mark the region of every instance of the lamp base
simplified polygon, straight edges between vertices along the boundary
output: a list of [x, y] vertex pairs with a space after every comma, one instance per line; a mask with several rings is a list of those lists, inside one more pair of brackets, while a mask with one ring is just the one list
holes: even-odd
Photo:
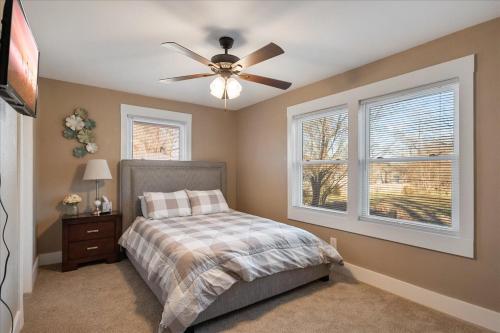
[[101, 201], [97, 199], [94, 202], [95, 208], [93, 212], [91, 213], [94, 215], [99, 216], [101, 212], [101, 210], [99, 209], [101, 205]]

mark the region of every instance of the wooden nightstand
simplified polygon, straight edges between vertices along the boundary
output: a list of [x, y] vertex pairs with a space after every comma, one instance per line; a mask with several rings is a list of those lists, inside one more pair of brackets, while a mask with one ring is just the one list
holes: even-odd
[[81, 214], [74, 216], [63, 215], [62, 220], [62, 272], [77, 269], [79, 264], [100, 260], [106, 260], [107, 263], [112, 263], [120, 260], [120, 249], [118, 242], [122, 229], [122, 217], [120, 212], [114, 212], [97, 216], [90, 214]]

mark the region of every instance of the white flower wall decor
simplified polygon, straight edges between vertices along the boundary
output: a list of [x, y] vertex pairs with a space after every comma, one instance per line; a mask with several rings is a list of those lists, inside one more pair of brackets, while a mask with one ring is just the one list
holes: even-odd
[[65, 122], [66, 126], [67, 127], [74, 131], [78, 131], [84, 128], [84, 124], [83, 120], [79, 117], [75, 115], [70, 115], [72, 116], [67, 117]]
[[98, 147], [95, 142], [95, 136], [93, 130], [96, 126], [96, 122], [88, 117], [88, 111], [80, 107], [77, 107], [70, 116], [66, 117], [64, 121], [64, 126], [63, 135], [67, 140], [75, 139], [81, 144], [73, 149], [73, 156], [80, 158], [84, 156], [88, 153], [93, 154], [98, 151]]

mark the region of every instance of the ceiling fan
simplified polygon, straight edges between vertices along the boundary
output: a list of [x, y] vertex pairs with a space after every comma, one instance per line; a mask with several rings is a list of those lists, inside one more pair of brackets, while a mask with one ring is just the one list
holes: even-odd
[[231, 37], [224, 36], [219, 38], [219, 42], [225, 53], [215, 55], [209, 60], [202, 56], [174, 42], [166, 42], [160, 45], [167, 47], [193, 59], [209, 67], [212, 73], [204, 73], [161, 79], [160, 82], [167, 83], [212, 76], [218, 76], [210, 85], [210, 93], [215, 97], [226, 100], [235, 98], [240, 95], [242, 88], [240, 84], [235, 77], [245, 80], [285, 90], [291, 86], [290, 82], [283, 81], [253, 74], [241, 73], [251, 66], [259, 63], [284, 53], [283, 49], [274, 43], [270, 43], [254, 52], [241, 59], [234, 55], [228, 53], [228, 50], [232, 48], [234, 41]]

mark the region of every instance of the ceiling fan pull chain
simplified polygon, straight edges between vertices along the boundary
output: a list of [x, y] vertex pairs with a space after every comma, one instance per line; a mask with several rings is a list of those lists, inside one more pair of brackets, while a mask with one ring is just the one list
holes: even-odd
[[224, 92], [225, 96], [224, 101], [224, 109], [226, 113], [227, 110], [227, 89], [225, 89]]
[[227, 110], [227, 102], [228, 98], [227, 91], [227, 78], [225, 78], [224, 93], [224, 108], [226, 112]]

